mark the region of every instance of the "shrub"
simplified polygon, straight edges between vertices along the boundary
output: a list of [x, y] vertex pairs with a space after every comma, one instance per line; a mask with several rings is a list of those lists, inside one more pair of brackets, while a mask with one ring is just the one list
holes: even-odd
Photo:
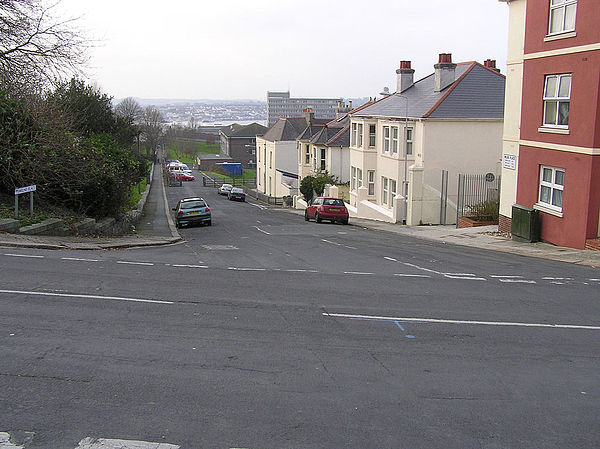
[[302, 194], [304, 199], [307, 203], [311, 202], [314, 194], [313, 187], [313, 183], [314, 177], [309, 175], [309, 176], [304, 177], [301, 181], [299, 190]]
[[469, 206], [469, 212], [468, 216], [472, 219], [478, 221], [497, 221], [499, 217], [499, 200], [497, 199], [482, 202], [473, 206]]

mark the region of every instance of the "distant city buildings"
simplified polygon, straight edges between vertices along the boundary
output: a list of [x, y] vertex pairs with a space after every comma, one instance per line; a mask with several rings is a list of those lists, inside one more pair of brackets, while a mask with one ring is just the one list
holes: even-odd
[[290, 91], [284, 92], [273, 92], [269, 91], [267, 94], [267, 126], [270, 127], [280, 118], [286, 118], [302, 116], [302, 111], [308, 108], [312, 109], [315, 117], [320, 118], [328, 118], [332, 119], [336, 118], [336, 112], [343, 100], [342, 98], [290, 98]]

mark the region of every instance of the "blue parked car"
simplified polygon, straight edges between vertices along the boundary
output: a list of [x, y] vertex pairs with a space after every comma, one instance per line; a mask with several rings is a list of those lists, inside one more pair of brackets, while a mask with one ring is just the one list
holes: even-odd
[[178, 202], [176, 207], [172, 209], [175, 213], [175, 223], [177, 228], [179, 228], [183, 225], [200, 224], [205, 224], [211, 227], [211, 213], [210, 208], [203, 198], [197, 197], [189, 198], [182, 199]]

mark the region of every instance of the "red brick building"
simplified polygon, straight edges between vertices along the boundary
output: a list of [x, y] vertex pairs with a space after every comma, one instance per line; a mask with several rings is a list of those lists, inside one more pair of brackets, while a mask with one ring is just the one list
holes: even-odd
[[[523, 40], [520, 55], [511, 54], [509, 41], [509, 65], [514, 64], [507, 76], [521, 77], [520, 82], [507, 82], [505, 122], [511, 114], [521, 114], [518, 136], [517, 155], [510, 155], [510, 131], [505, 130], [503, 151], [505, 162], [508, 154], [516, 164], [505, 163], [503, 170], [503, 198], [501, 202], [500, 228], [511, 226], [507, 207], [510, 202], [539, 210], [541, 222], [541, 240], [561, 246], [580, 248], [596, 245], [600, 232], [600, 0], [509, 0], [511, 32], [521, 33]], [[516, 185], [516, 189], [506, 184], [512, 180]], [[514, 101], [518, 93], [520, 101]], [[520, 110], [515, 108], [520, 102]]]

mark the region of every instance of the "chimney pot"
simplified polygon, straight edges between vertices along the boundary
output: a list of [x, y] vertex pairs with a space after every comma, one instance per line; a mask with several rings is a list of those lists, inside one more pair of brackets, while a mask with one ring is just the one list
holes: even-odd
[[441, 63], [452, 63], [452, 54], [450, 53], [440, 53], [439, 56], [438, 62]]
[[440, 92], [451, 84], [455, 81], [455, 74], [456, 64], [452, 63], [452, 57], [451, 53], [440, 53], [439, 56], [438, 63], [434, 65], [435, 72], [434, 73], [434, 92]]
[[404, 60], [400, 62], [400, 68], [396, 70], [397, 76], [397, 93], [400, 93], [410, 87], [414, 84], [414, 74], [415, 70], [411, 68], [411, 61]]

